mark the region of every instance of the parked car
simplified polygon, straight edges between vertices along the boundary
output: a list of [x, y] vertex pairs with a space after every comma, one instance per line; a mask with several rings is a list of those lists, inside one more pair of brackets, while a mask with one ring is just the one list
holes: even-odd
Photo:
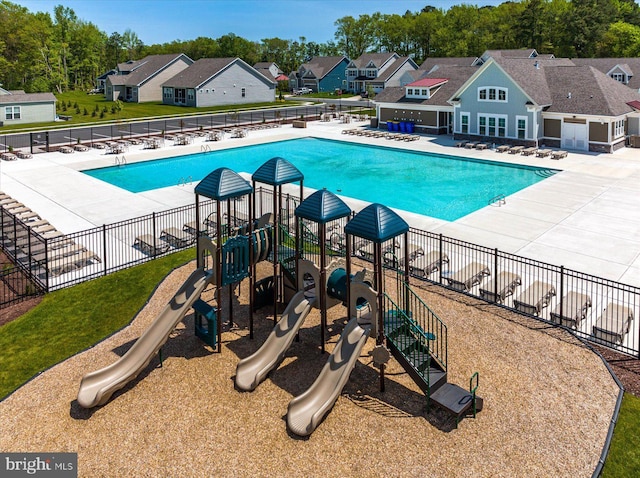
[[306, 87], [301, 87], [303, 88], [294, 89], [293, 92], [294, 95], [302, 95], [312, 93], [312, 91], [310, 88]]

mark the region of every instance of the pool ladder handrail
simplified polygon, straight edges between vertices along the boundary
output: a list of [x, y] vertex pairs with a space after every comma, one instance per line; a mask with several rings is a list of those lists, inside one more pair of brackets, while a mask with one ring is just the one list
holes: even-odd
[[502, 193], [495, 196], [489, 200], [488, 205], [492, 205], [497, 204], [498, 206], [499, 207], [506, 204], [506, 198], [505, 194], [502, 194]]
[[211, 152], [211, 148], [210, 145], [201, 145], [201, 152]]
[[116, 156], [113, 162], [117, 165], [124, 165], [127, 163], [126, 159], [124, 155], [120, 156], [122, 157]]
[[182, 186], [191, 185], [193, 181], [193, 179], [191, 175], [187, 176], [189, 177], [181, 177], [178, 182], [177, 186]]

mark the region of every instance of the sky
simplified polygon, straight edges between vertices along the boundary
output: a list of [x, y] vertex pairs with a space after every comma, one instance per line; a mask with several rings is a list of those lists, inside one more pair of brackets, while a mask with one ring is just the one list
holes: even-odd
[[349, 15], [355, 18], [361, 15], [379, 12], [385, 14], [403, 14], [407, 11], [416, 12], [428, 5], [446, 10], [454, 5], [463, 3], [481, 6], [502, 4], [504, 0], [465, 0], [455, 1], [433, 0], [214, 0], [8, 0], [12, 3], [25, 7], [31, 12], [49, 12], [53, 18], [53, 8], [58, 5], [71, 8], [80, 20], [91, 22], [108, 35], [114, 32], [122, 33], [128, 28], [135, 32], [140, 40], [147, 45], [171, 42], [175, 40], [191, 40], [201, 36], [215, 38], [231, 33], [252, 41], [276, 37], [287, 40], [298, 40], [303, 36], [309, 42], [324, 43], [334, 39], [335, 20]]

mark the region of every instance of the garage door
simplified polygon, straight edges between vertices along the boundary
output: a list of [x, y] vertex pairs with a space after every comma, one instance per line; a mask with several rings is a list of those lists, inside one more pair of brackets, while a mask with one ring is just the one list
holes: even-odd
[[585, 121], [585, 124], [563, 122], [562, 137], [562, 147], [566, 149], [581, 150], [588, 150], [588, 126]]

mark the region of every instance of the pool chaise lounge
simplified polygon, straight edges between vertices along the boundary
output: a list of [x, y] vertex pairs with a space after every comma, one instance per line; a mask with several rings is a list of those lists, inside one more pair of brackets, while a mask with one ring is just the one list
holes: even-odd
[[148, 255], [153, 256], [166, 252], [170, 248], [170, 244], [159, 238], [157, 238], [150, 234], [144, 234], [136, 237], [133, 247]]
[[446, 278], [450, 287], [460, 291], [468, 291], [473, 287], [482, 283], [485, 277], [490, 276], [490, 269], [484, 264], [477, 262], [473, 262], [468, 264], [462, 269], [447, 277]]
[[563, 326], [578, 329], [585, 318], [588, 310], [592, 304], [591, 298], [587, 294], [571, 291], [566, 294], [553, 310], [550, 314], [552, 321]]
[[609, 302], [598, 318], [592, 328], [592, 335], [596, 338], [612, 343], [622, 343], [626, 334], [628, 333], [633, 317], [633, 311], [629, 307], [611, 302]]
[[162, 230], [160, 235], [160, 239], [168, 243], [175, 248], [179, 248], [187, 246], [195, 241], [195, 236], [183, 230], [181, 230], [175, 227], [169, 227]]
[[433, 250], [429, 252], [430, 253], [417, 255], [410, 263], [410, 273], [420, 277], [427, 277], [438, 270], [442, 270], [444, 264], [449, 264], [449, 256], [445, 253], [441, 254], [439, 250]]
[[525, 147], [520, 145], [516, 146], [514, 146], [508, 149], [509, 154], [518, 154], [525, 149]]
[[551, 154], [552, 159], [558, 160], [564, 158], [568, 156], [568, 153], [565, 151], [560, 150], [558, 151], [553, 151]]
[[535, 147], [530, 147], [522, 150], [521, 153], [524, 156], [528, 156], [532, 155], [536, 153], [538, 149]]
[[512, 146], [506, 145], [501, 145], [496, 147], [496, 152], [500, 153], [507, 152], [511, 147]]
[[539, 315], [544, 307], [548, 306], [551, 300], [556, 294], [555, 288], [551, 284], [541, 281], [535, 281], [514, 300], [514, 306], [517, 311], [533, 315]]
[[[521, 285], [522, 281], [520, 275], [506, 271], [501, 271], [497, 276], [495, 280], [489, 280], [485, 287], [479, 289], [481, 298], [491, 302], [503, 303], [506, 298], [507, 297], [512, 295], [517, 287]], [[497, 290], [495, 287], [497, 280]]]
[[535, 156], [543, 158], [548, 156], [551, 155], [552, 151], [553, 150], [541, 148], [543, 149], [538, 149]]

